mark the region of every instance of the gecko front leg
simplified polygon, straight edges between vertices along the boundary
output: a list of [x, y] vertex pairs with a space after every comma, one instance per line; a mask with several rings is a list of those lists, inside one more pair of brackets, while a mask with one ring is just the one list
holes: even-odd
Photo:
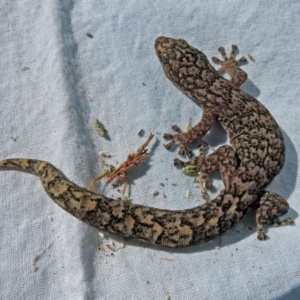
[[203, 115], [201, 121], [195, 126], [188, 131], [186, 132], [182, 132], [178, 126], [173, 124], [172, 129], [177, 133], [173, 135], [166, 132], [163, 136], [164, 139], [171, 139], [171, 142], [168, 143], [164, 145], [166, 149], [170, 149], [171, 147], [177, 143], [180, 143], [181, 146], [179, 150], [179, 154], [182, 155], [187, 155], [186, 150], [188, 149], [186, 146], [187, 144], [192, 143], [202, 138], [210, 129], [212, 125], [216, 120], [216, 116], [208, 109], [203, 108]]
[[221, 64], [221, 67], [217, 70], [220, 75], [224, 72], [225, 72], [231, 76], [231, 78], [229, 82], [235, 87], [240, 87], [247, 78], [247, 73], [237, 66], [240, 64], [247, 61], [245, 57], [244, 56], [240, 58], [237, 61], [234, 57], [234, 55], [238, 48], [236, 45], [232, 45], [232, 49], [229, 58], [226, 54], [224, 47], [219, 47], [218, 50], [221, 54], [224, 60], [223, 61], [216, 57], [212, 57], [213, 62]]

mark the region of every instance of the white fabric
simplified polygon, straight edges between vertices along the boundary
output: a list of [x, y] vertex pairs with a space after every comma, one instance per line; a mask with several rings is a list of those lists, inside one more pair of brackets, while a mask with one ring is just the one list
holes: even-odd
[[[220, 57], [217, 48], [223, 45], [229, 52], [231, 44], [238, 44], [241, 55], [247, 56], [249, 63], [243, 66], [249, 77], [243, 88], [258, 99], [270, 110], [282, 129], [286, 143], [287, 152], [285, 167], [268, 188], [288, 199], [291, 208], [287, 216], [295, 219], [296, 225], [268, 229], [269, 240], [261, 242], [256, 239], [254, 216], [252, 212], [241, 223], [218, 239], [210, 243], [180, 250], [160, 249], [125, 240], [126, 247], [113, 252], [106, 248], [107, 243], [118, 249], [121, 239], [101, 238], [97, 230], [79, 221], [54, 204], [43, 190], [37, 177], [22, 172], [0, 171], [0, 299], [167, 299], [167, 295], [174, 299], [300, 299], [300, 239], [298, 213], [300, 209], [300, 188], [297, 163], [300, 145], [299, 124], [299, 88], [300, 4], [299, 0], [249, 1], [230, 0], [226, 1], [95, 1], [3, 1], [0, 5], [0, 67], [1, 71], [0, 86], [0, 159], [15, 157], [35, 158], [49, 161], [65, 173], [67, 177], [83, 187], [101, 171], [98, 152], [102, 150], [112, 155], [111, 163], [121, 162], [144, 142], [150, 132], [155, 133], [155, 140], [151, 144], [151, 158], [130, 172], [131, 196], [135, 202], [162, 208], [179, 209], [196, 206], [201, 203], [199, 191], [191, 182], [191, 178], [184, 175], [171, 164], [178, 152], [168, 152], [163, 146], [162, 133], [171, 131], [171, 125], [175, 123], [184, 128], [190, 118], [194, 126], [200, 119], [201, 109], [173, 86], [164, 75], [153, 48], [155, 38], [162, 35], [185, 39], [192, 45], [200, 49], [210, 58], [215, 55]], [[215, 148], [226, 141], [225, 135], [217, 125], [205, 140]], [[110, 140], [101, 139], [92, 128], [96, 118], [102, 121], [109, 133]], [[118, 190], [100, 185], [98, 190], [109, 196], [119, 197]], [[218, 176], [212, 176], [214, 186], [213, 197], [222, 186]], [[136, 135], [141, 128], [145, 130], [144, 138]], [[186, 199], [186, 190], [190, 190], [193, 195]], [[151, 194], [152, 189], [160, 192], [156, 197]], [[248, 53], [254, 57], [255, 62], [249, 60]], [[87, 37], [86, 32], [92, 33], [93, 38]]]

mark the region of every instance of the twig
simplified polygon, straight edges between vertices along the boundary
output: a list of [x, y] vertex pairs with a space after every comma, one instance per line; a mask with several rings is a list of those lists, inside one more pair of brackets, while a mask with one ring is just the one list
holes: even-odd
[[154, 136], [152, 133], [151, 133], [143, 145], [134, 153], [129, 154], [126, 161], [121, 164], [108, 178], [106, 182], [106, 184], [110, 183], [115, 177], [123, 178], [126, 176], [125, 173], [130, 167], [135, 166], [142, 161], [148, 156], [148, 152], [147, 154], [148, 149], [145, 149], [148, 145]]
[[[119, 167], [111, 172], [106, 173], [106, 172], [100, 175], [93, 179], [89, 185], [89, 189], [95, 191], [94, 184], [97, 181], [101, 179], [106, 176], [108, 176], [106, 183], [107, 184], [109, 183], [116, 178], [123, 179], [127, 179], [127, 176], [126, 171], [130, 168], [137, 165], [139, 163], [145, 159], [148, 155], [148, 149], [146, 149], [146, 148], [154, 136], [152, 132], [144, 143], [136, 152], [129, 154], [126, 161], [122, 163]], [[127, 180], [126, 180], [122, 189], [122, 195], [124, 195], [127, 185]]]

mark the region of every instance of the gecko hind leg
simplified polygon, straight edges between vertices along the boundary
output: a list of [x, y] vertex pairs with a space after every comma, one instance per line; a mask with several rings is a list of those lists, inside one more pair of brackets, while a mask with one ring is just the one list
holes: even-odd
[[287, 213], [289, 209], [289, 205], [287, 201], [282, 197], [277, 194], [272, 192], [266, 191], [260, 198], [258, 202], [258, 208], [256, 212], [257, 234], [257, 238], [260, 240], [264, 240], [268, 238], [267, 234], [263, 230], [263, 224], [273, 224], [274, 226], [293, 225], [294, 223], [293, 219], [288, 218], [281, 221], [277, 218]]
[[208, 178], [207, 174], [217, 170], [220, 170], [222, 180], [226, 189], [228, 189], [236, 171], [238, 165], [238, 161], [235, 153], [231, 146], [227, 145], [224, 145], [220, 147], [214, 152], [206, 157], [204, 153], [205, 148], [202, 144], [199, 149], [199, 156], [195, 157], [192, 157], [190, 161], [184, 162], [176, 158], [174, 161], [174, 166], [180, 167], [190, 165], [196, 165], [201, 173], [201, 180], [205, 181], [205, 186], [209, 188], [211, 186]]
[[240, 64], [247, 61], [247, 60], [244, 56], [240, 58], [237, 61], [234, 57], [234, 55], [238, 48], [236, 45], [232, 45], [232, 49], [229, 58], [226, 54], [224, 47], [219, 47], [218, 50], [221, 54], [224, 60], [223, 61], [216, 57], [212, 57], [212, 61], [221, 65], [221, 67], [217, 70], [219, 74], [221, 74], [225, 72], [231, 77], [230, 82], [231, 83], [236, 87], [240, 87], [247, 78], [247, 73], [237, 66]]

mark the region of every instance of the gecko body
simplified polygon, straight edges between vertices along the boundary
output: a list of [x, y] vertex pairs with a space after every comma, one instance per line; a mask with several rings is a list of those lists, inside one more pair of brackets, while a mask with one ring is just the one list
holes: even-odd
[[[155, 41], [155, 50], [167, 77], [182, 91], [201, 105], [204, 111], [201, 122], [184, 134], [177, 126], [172, 127], [178, 132], [173, 135], [165, 133], [164, 137], [172, 141], [166, 145], [167, 150], [177, 143], [181, 144], [182, 155], [187, 149], [187, 144], [202, 138], [209, 130], [213, 122], [219, 121], [229, 135], [231, 146], [227, 145], [222, 146], [210, 155], [197, 161], [197, 166], [201, 172], [208, 173], [219, 168], [225, 187], [214, 200], [191, 209], [179, 210], [168, 210], [140, 205], [113, 199], [97, 194], [78, 186], [66, 178], [56, 167], [45, 161], [29, 159], [9, 159], [0, 161], [0, 169], [11, 169], [24, 170], [38, 175], [46, 192], [55, 203], [80, 220], [102, 230], [128, 238], [133, 238], [147, 243], [170, 247], [182, 247], [207, 242], [235, 225], [255, 203], [258, 207], [256, 215], [258, 237], [261, 241], [267, 237], [262, 228], [264, 223], [275, 221], [289, 210], [287, 202], [279, 195], [264, 190], [265, 186], [281, 171], [284, 161], [284, 142], [278, 125], [267, 109], [255, 99], [237, 87], [246, 79], [246, 74], [237, 67], [237, 63], [233, 58], [233, 53], [228, 59], [221, 47], [219, 50], [224, 58], [224, 62], [214, 58], [223, 65], [218, 72], [212, 67], [204, 54], [183, 40], [160, 37]], [[218, 73], [225, 70], [232, 76], [231, 82], [225, 79]], [[277, 224], [292, 224], [292, 220], [287, 219]]]

